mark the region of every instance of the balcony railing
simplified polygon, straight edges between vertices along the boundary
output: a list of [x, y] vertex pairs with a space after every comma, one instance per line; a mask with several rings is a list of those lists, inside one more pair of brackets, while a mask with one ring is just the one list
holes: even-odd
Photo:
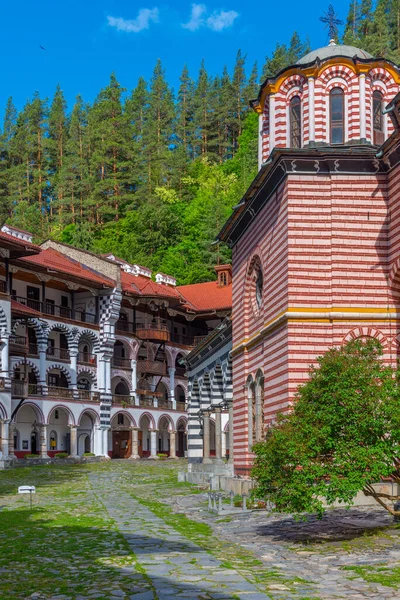
[[166, 363], [160, 361], [142, 360], [138, 360], [137, 365], [137, 369], [139, 373], [145, 373], [162, 376], [166, 375], [167, 371], [167, 367]]
[[112, 367], [119, 368], [127, 369], [131, 369], [131, 360], [128, 358], [113, 356], [112, 359]]
[[13, 334], [9, 336], [9, 350], [10, 354], [27, 354], [28, 351], [27, 340], [26, 336], [21, 336]]
[[135, 333], [136, 327], [135, 323], [126, 321], [124, 320], [118, 320], [116, 323], [116, 330], [117, 332], [126, 333]]
[[73, 399], [74, 395], [74, 390], [68, 388], [52, 386], [48, 386], [48, 396], [58, 398], [69, 399]]
[[5, 388], [5, 380], [4, 378], [0, 378], [0, 390], [4, 390]]
[[90, 324], [98, 324], [98, 315], [84, 311], [75, 310], [71, 308], [54, 304], [47, 302], [43, 302], [33, 299], [13, 295], [12, 299], [23, 305], [33, 309], [46, 315], [77, 321]]
[[70, 356], [69, 349], [52, 347], [51, 346], [47, 348], [46, 353], [47, 357], [52, 359], [52, 358], [65, 361], [69, 361], [70, 360]]
[[184, 412], [186, 409], [186, 407], [185, 402], [181, 402], [177, 401], [176, 404], [176, 410]]
[[77, 359], [79, 364], [92, 365], [96, 365], [97, 361], [97, 356], [86, 352], [78, 352], [78, 357]]
[[36, 343], [28, 343], [28, 354], [31, 355], [38, 355], [38, 347]]
[[162, 408], [171, 409], [172, 409], [172, 401], [168, 400], [164, 398], [162, 398], [158, 400], [158, 407]]
[[147, 340], [162, 341], [170, 341], [170, 333], [167, 328], [167, 325], [163, 323], [151, 323], [149, 324], [136, 324], [136, 334], [139, 339]]
[[99, 402], [100, 400], [100, 394], [99, 392], [95, 392], [88, 390], [77, 390], [77, 392], [75, 396], [78, 400], [82, 401], [95, 402]]
[[134, 405], [134, 398], [133, 398], [129, 395], [121, 395], [113, 394], [112, 396], [112, 400], [113, 404], [125, 404], [129, 405], [130, 404]]
[[7, 286], [6, 281], [2, 280], [0, 280], [0, 293], [7, 293]]
[[30, 383], [25, 381], [19, 380], [12, 380], [11, 385], [11, 389], [12, 397], [21, 398], [26, 398], [30, 396], [42, 396], [42, 387], [40, 384]]

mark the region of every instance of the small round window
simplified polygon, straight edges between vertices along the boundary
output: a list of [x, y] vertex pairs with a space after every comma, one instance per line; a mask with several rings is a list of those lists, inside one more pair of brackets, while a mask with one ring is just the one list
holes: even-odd
[[258, 308], [260, 309], [262, 304], [263, 296], [263, 275], [261, 269], [259, 269], [258, 272], [256, 282], [256, 300]]

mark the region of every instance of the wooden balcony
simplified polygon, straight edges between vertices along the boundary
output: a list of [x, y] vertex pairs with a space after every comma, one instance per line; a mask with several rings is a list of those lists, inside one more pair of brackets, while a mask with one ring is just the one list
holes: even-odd
[[68, 362], [70, 361], [70, 354], [68, 349], [64, 348], [57, 348], [49, 346], [46, 351], [47, 360], [48, 359], [50, 360], [54, 359], [63, 361]]
[[19, 303], [45, 315], [52, 317], [58, 317], [58, 318], [76, 321], [83, 323], [94, 324], [98, 324], [99, 320], [98, 315], [84, 311], [80, 311], [67, 307], [58, 305], [48, 302], [42, 302], [38, 300], [12, 295], [12, 299]]
[[12, 380], [11, 385], [11, 393], [12, 397], [20, 399], [27, 398], [32, 396], [37, 397], [37, 396], [42, 397], [42, 387], [40, 384], [28, 383], [27, 381], [17, 380]]
[[85, 352], [78, 352], [78, 355], [77, 360], [79, 364], [89, 365], [92, 366], [96, 366], [97, 362], [97, 358], [96, 355]]
[[112, 359], [112, 367], [114, 368], [131, 369], [131, 361], [129, 358], [113, 356]]
[[155, 375], [161, 376], [165, 376], [167, 373], [167, 366], [165, 362], [158, 361], [144, 360], [138, 360], [137, 365], [137, 369], [139, 373]]
[[163, 397], [163, 393], [161, 392], [154, 391], [147, 389], [137, 389], [136, 392], [139, 396], [144, 397], [144, 396], [161, 398]]
[[168, 400], [164, 398], [162, 398], [158, 400], [158, 406], [159, 408], [172, 409], [172, 401]]
[[113, 394], [112, 397], [112, 401], [113, 405], [117, 404], [118, 405], [122, 404], [123, 405], [134, 405], [134, 398], [129, 395], [121, 395]]
[[100, 394], [99, 392], [95, 392], [88, 390], [77, 390], [75, 397], [77, 400], [85, 402], [100, 402]]
[[67, 399], [73, 399], [74, 397], [74, 390], [67, 388], [61, 387], [49, 386], [48, 389], [48, 397]]
[[176, 410], [178, 411], [185, 412], [186, 410], [186, 404], [183, 402], [176, 401]]
[[9, 338], [9, 355], [23, 355], [28, 354], [28, 347], [27, 338], [24, 336], [20, 336], [12, 334]]
[[5, 280], [0, 280], [0, 293], [6, 294], [7, 292], [7, 284]]
[[158, 323], [154, 324], [136, 324], [136, 336], [140, 339], [149, 341], [162, 342], [166, 342], [170, 340], [170, 333], [168, 330], [166, 325]]
[[116, 323], [116, 330], [118, 333], [127, 334], [125, 333], [131, 334], [135, 333], [136, 328], [135, 323], [123, 320], [118, 320]]

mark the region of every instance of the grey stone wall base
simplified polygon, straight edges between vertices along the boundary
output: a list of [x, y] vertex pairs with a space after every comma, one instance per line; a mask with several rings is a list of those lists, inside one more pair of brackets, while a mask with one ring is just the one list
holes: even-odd
[[229, 463], [212, 461], [212, 458], [210, 463], [191, 463], [188, 467], [188, 473], [203, 473], [209, 476], [215, 475], [222, 476], [233, 476], [233, 465]]
[[[81, 457], [60, 459], [50, 458], [21, 459], [6, 461], [0, 461], [0, 469], [5, 468], [13, 468], [35, 466], [39, 466], [52, 464], [59, 465], [64, 465], [82, 463], [96, 463], [106, 461], [108, 457], [99, 456], [94, 457]], [[1, 463], [7, 463], [2, 468]]]

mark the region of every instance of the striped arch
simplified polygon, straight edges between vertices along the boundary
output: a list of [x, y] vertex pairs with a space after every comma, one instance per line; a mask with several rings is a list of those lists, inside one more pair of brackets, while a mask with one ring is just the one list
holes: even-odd
[[302, 93], [303, 91], [302, 89], [306, 82], [306, 78], [298, 74], [294, 74], [287, 78], [281, 85], [279, 89], [278, 93], [283, 93], [281, 94], [287, 95], [294, 87]]
[[166, 420], [168, 423], [168, 427], [167, 429], [169, 432], [174, 430], [174, 424], [172, 419], [169, 415], [165, 414], [161, 414], [158, 420], [157, 427], [157, 429], [160, 429], [160, 422], [161, 424], [162, 420]]
[[26, 320], [19, 320], [15, 321], [12, 330], [13, 333], [15, 333], [19, 325], [27, 325], [35, 330], [38, 345], [47, 345], [47, 340], [48, 336], [47, 325], [46, 323], [42, 322], [38, 319], [29, 318]]
[[58, 409], [61, 409], [65, 411], [68, 415], [69, 424], [71, 425], [75, 425], [75, 419], [73, 413], [70, 408], [64, 405], [60, 404], [53, 407], [51, 409], [48, 414], [47, 420], [47, 424], [50, 424], [50, 418], [54, 411]]
[[33, 402], [28, 401], [24, 401], [20, 406], [15, 416], [14, 417], [14, 423], [17, 423], [16, 419], [17, 419], [19, 411], [25, 407], [29, 407], [33, 409], [38, 419], [38, 424], [46, 424], [46, 420], [43, 413], [41, 409], [38, 405]]
[[382, 332], [375, 328], [370, 326], [359, 326], [350, 331], [343, 339], [342, 344], [344, 344], [350, 341], [361, 338], [365, 338], [367, 337], [377, 339], [381, 344], [384, 350], [387, 349], [388, 343], [387, 339]]
[[391, 74], [385, 69], [379, 67], [375, 67], [368, 72], [367, 77], [371, 80], [372, 84], [375, 80], [378, 80], [382, 82], [386, 85], [395, 85], [394, 79], [393, 78]]
[[96, 369], [91, 369], [86, 366], [78, 366], [77, 373], [77, 380], [82, 376], [88, 377], [91, 381], [92, 385], [96, 388], [97, 388], [97, 373]]
[[77, 421], [78, 427], [84, 414], [88, 414], [93, 420], [93, 425], [99, 425], [100, 423], [100, 418], [96, 411], [90, 408], [85, 408], [81, 412]]
[[76, 339], [76, 343], [79, 345], [81, 342], [82, 337], [86, 337], [92, 343], [93, 349], [95, 353], [99, 352], [100, 346], [99, 339], [97, 335], [95, 334], [93, 330], [86, 329], [82, 331], [79, 331], [78, 335]]
[[77, 347], [77, 341], [75, 337], [71, 327], [69, 327], [63, 323], [52, 323], [51, 325], [49, 324], [47, 333], [48, 337], [53, 330], [60, 330], [66, 335], [68, 342], [69, 349], [71, 349], [75, 347]]
[[400, 257], [398, 257], [393, 263], [389, 273], [388, 283], [391, 288], [396, 291], [400, 291]]
[[130, 426], [137, 427], [137, 426], [136, 422], [134, 418], [128, 411], [123, 410], [119, 410], [114, 414], [112, 416], [111, 421], [116, 418], [119, 414], [123, 414], [128, 420], [130, 424]]
[[116, 379], [120, 379], [124, 380], [124, 381], [128, 387], [129, 390], [132, 391], [132, 376], [125, 371], [116, 369], [112, 369], [112, 376], [111, 380], [112, 382]]
[[142, 422], [143, 418], [147, 418], [150, 428], [151, 429], [156, 429], [156, 425], [155, 420], [152, 414], [148, 412], [143, 412], [145, 413], [142, 413], [139, 419], [139, 428], [142, 428]]
[[7, 419], [7, 413], [5, 408], [3, 404], [1, 402], [0, 405], [0, 419]]
[[141, 345], [139, 341], [135, 339], [130, 339], [128, 340], [127, 340], [129, 348], [129, 357], [132, 361], [137, 359], [139, 350]]
[[177, 422], [176, 427], [177, 430], [179, 430], [179, 427], [182, 426], [183, 426], [185, 431], [187, 431], [188, 421], [189, 420], [185, 417], [180, 417]]
[[62, 364], [54, 363], [46, 369], [46, 380], [47, 382], [47, 377], [49, 373], [52, 369], [56, 369], [62, 372], [66, 377], [69, 387], [71, 384], [71, 376], [68, 368]]
[[334, 80], [329, 82], [326, 87], [325, 89], [325, 93], [328, 94], [332, 89], [340, 87], [345, 93], [349, 93], [349, 88], [347, 82], [340, 79], [335, 78]]
[[164, 350], [167, 360], [167, 366], [170, 368], [174, 368], [175, 364], [174, 356], [172, 351], [166, 345], [164, 349]]
[[158, 385], [163, 384], [167, 390], [168, 391], [168, 395], [170, 396], [171, 386], [170, 387], [170, 382], [169, 378], [165, 377], [164, 377], [160, 380], [162, 381], [159, 381], [157, 386], [158, 388]]
[[40, 371], [35, 363], [29, 359], [20, 359], [13, 363], [12, 366], [13, 371], [18, 367], [25, 364], [29, 366], [34, 373], [37, 379], [38, 384], [40, 381]]
[[341, 64], [329, 66], [320, 73], [318, 77], [319, 82], [326, 87], [328, 86], [330, 80], [334, 78], [342, 78], [349, 86], [353, 80], [357, 78], [353, 70], [348, 66]]

